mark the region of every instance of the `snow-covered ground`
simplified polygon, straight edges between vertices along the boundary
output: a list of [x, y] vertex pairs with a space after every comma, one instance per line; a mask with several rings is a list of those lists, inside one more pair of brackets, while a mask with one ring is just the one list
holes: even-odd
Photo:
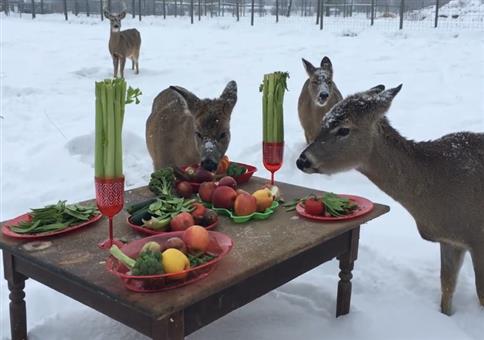
[[[420, 239], [413, 220], [405, 210], [361, 175], [354, 171], [329, 177], [304, 174], [296, 169], [295, 161], [304, 144], [303, 134], [298, 122], [296, 104], [300, 89], [306, 77], [300, 58], [304, 57], [317, 64], [325, 54], [332, 59], [336, 82], [344, 95], [382, 83], [388, 86], [405, 84], [389, 113], [390, 120], [404, 135], [417, 140], [429, 140], [453, 131], [484, 131], [484, 32], [446, 32], [432, 30], [385, 32], [374, 29], [319, 31], [310, 18], [282, 18], [279, 24], [259, 19], [255, 27], [248, 26], [246, 17], [238, 24], [230, 18], [213, 19], [191, 26], [186, 18], [172, 19], [144, 18], [142, 22], [126, 19], [123, 27], [138, 27], [143, 38], [139, 76], [126, 70], [126, 78], [130, 85], [141, 88], [144, 94], [140, 106], [129, 105], [125, 120], [125, 172], [128, 187], [132, 188], [146, 184], [152, 168], [144, 140], [144, 127], [154, 96], [170, 84], [182, 85], [202, 97], [218, 96], [228, 81], [236, 79], [239, 90], [239, 99], [232, 117], [232, 141], [227, 155], [234, 159], [259, 166], [258, 175], [268, 176], [261, 163], [261, 99], [258, 88], [264, 73], [281, 70], [291, 74], [285, 105], [286, 147], [284, 168], [276, 175], [279, 180], [330, 191], [357, 194], [391, 206], [390, 213], [362, 227], [360, 254], [354, 272], [351, 314], [334, 319], [338, 268], [335, 260], [300, 277], [192, 335], [190, 339], [391, 339], [482, 339], [484, 332], [484, 309], [478, 305], [470, 257], [466, 256], [454, 299], [455, 313], [451, 318], [440, 313], [439, 246]], [[61, 15], [40, 16], [34, 21], [26, 17], [2, 17], [1, 106], [1, 195], [0, 220], [11, 218], [29, 209], [62, 199], [76, 201], [94, 197], [93, 170], [94, 81], [111, 76], [112, 64], [107, 49], [108, 23], [79, 16], [66, 23]], [[98, 313], [29, 279], [26, 286], [29, 339], [45, 340], [84, 339], [140, 339], [144, 337]], [[8, 291], [5, 281], [1, 279], [0, 306], [0, 338], [9, 338]]]

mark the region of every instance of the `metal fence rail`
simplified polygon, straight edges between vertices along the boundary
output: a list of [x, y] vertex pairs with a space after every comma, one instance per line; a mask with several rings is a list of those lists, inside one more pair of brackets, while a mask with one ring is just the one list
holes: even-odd
[[375, 26], [392, 29], [435, 27], [484, 30], [484, 1], [476, 2], [469, 2], [454, 0], [127, 0], [123, 1], [115, 0], [0, 0], [1, 10], [7, 15], [30, 15], [34, 19], [39, 15], [54, 13], [62, 13], [68, 21], [70, 16], [95, 16], [103, 20], [103, 9], [106, 8], [114, 12], [118, 12], [124, 9], [134, 18], [141, 20], [144, 16], [175, 17], [188, 17], [192, 24], [204, 17], [210, 18], [222, 16], [231, 16], [238, 21], [244, 17], [250, 17], [250, 25], [257, 24], [257, 17], [273, 16], [275, 22], [295, 16], [313, 18], [312, 22], [322, 29], [329, 27], [348, 28]]

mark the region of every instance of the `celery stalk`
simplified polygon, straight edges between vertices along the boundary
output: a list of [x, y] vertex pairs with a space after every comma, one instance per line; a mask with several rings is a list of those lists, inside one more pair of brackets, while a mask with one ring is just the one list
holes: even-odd
[[115, 178], [116, 175], [115, 170], [116, 140], [115, 125], [114, 97], [114, 89], [112, 84], [107, 84], [106, 88], [107, 112], [107, 131], [106, 146], [107, 152], [105, 160], [105, 177], [110, 178]]
[[114, 128], [115, 136], [115, 151], [114, 155], [115, 169], [115, 177], [120, 177], [123, 175], [122, 162], [122, 122], [123, 118], [122, 109], [122, 102], [124, 102], [124, 93], [122, 93], [122, 82], [116, 82], [114, 88], [114, 122], [115, 130]]
[[103, 122], [102, 97], [102, 84], [96, 81], [95, 86], [95, 94], [96, 98], [95, 102], [96, 106], [95, 123], [95, 177], [104, 177], [104, 148], [103, 143], [104, 139]]

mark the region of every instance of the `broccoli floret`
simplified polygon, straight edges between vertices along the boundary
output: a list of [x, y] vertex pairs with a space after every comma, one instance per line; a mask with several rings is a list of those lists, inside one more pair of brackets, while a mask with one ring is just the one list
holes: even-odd
[[137, 258], [135, 263], [132, 269], [132, 274], [136, 276], [162, 274], [164, 271], [161, 262], [161, 253], [154, 253], [150, 251], [145, 251]]

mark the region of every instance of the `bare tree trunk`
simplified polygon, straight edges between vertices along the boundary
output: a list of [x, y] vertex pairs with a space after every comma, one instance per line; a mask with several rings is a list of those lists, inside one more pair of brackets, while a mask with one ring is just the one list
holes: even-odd
[[287, 13], [287, 17], [290, 17], [292, 6], [293, 0], [289, 0], [289, 3]]

